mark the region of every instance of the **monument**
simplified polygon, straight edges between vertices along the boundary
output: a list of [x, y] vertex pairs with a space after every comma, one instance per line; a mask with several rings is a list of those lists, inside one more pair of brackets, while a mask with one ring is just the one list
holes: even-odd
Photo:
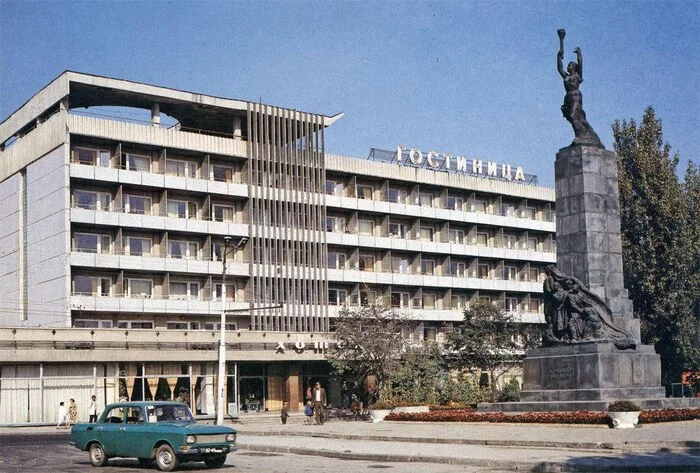
[[576, 60], [563, 69], [565, 30], [558, 30], [560, 46], [557, 56], [557, 69], [562, 78], [566, 94], [561, 109], [564, 117], [572, 126], [575, 136], [572, 144], [558, 151], [555, 162], [557, 265], [547, 266], [544, 287], [546, 330], [540, 347], [528, 352], [523, 362], [524, 380], [519, 403], [479, 404], [479, 411], [541, 411], [606, 410], [608, 402], [619, 399], [633, 400], [644, 408], [679, 407], [688, 403], [690, 399], [666, 399], [661, 380], [660, 358], [652, 346], [641, 344], [639, 320], [634, 317], [632, 303], [624, 286], [617, 167], [615, 154], [606, 149], [587, 120], [579, 87], [583, 81], [583, 57], [580, 48], [575, 48]]

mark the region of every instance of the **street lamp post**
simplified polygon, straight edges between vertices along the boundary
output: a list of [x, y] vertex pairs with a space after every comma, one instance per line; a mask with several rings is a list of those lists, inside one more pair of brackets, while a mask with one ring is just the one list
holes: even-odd
[[220, 339], [218, 356], [219, 360], [218, 369], [218, 384], [217, 397], [216, 420], [216, 425], [223, 425], [224, 421], [224, 409], [226, 369], [226, 351], [225, 342], [226, 320], [226, 261], [228, 252], [233, 251], [245, 245], [248, 241], [248, 237], [242, 237], [234, 247], [229, 247], [233, 238], [227, 235], [224, 239], [224, 247], [222, 253], [222, 261], [223, 265], [222, 274], [221, 305]]

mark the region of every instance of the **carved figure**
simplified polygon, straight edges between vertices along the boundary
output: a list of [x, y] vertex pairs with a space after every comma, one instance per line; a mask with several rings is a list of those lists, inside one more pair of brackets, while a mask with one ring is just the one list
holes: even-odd
[[585, 112], [582, 105], [582, 95], [579, 89], [580, 84], [583, 82], [583, 63], [581, 49], [577, 46], [574, 51], [577, 56], [577, 62], [569, 62], [565, 71], [563, 67], [565, 30], [561, 28], [558, 32], [560, 40], [560, 48], [557, 55], [557, 69], [562, 78], [566, 92], [563, 104], [561, 108], [563, 115], [571, 125], [575, 134], [575, 138], [571, 145], [581, 145], [605, 148], [598, 136], [587, 121]]
[[635, 347], [635, 341], [630, 333], [615, 325], [611, 311], [597, 295], [589, 291], [580, 280], [572, 276], [568, 276], [558, 271], [554, 265], [547, 265], [546, 270], [547, 277], [543, 285], [545, 318], [547, 323], [547, 329], [543, 339], [543, 345], [551, 345], [586, 342], [611, 342], [621, 349], [631, 348]]

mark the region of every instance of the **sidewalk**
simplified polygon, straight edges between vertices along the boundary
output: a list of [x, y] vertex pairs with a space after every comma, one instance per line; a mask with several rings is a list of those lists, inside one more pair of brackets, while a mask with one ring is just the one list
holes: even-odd
[[522, 471], [700, 471], [700, 422], [696, 421], [646, 425], [631, 429], [611, 429], [604, 426], [461, 423], [359, 422], [329, 422], [321, 426], [303, 425], [303, 418], [291, 417], [286, 426], [263, 419], [244, 419], [234, 426], [239, 430], [239, 445], [241, 449], [263, 452], [278, 452], [375, 461], [410, 461], [479, 466]]

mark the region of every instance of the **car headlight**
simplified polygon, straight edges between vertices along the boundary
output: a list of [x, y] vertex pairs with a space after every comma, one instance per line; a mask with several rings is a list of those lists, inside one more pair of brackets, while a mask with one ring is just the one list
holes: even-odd
[[196, 442], [196, 436], [192, 435], [188, 435], [185, 440], [187, 444], [192, 444]]
[[231, 443], [235, 442], [236, 436], [236, 434], [234, 433], [229, 433], [228, 435], [227, 433], [226, 440], [227, 442]]

